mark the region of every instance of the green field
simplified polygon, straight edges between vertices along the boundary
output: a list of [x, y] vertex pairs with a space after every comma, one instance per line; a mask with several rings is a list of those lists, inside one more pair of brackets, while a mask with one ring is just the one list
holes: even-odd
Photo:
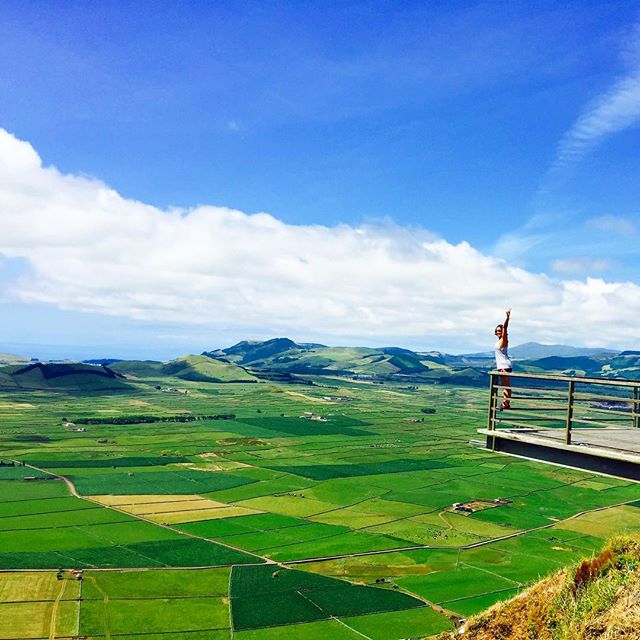
[[[505, 456], [469, 443], [485, 422], [485, 390], [432, 384], [375, 383], [332, 377], [309, 377], [304, 385], [257, 381], [236, 363], [230, 367], [251, 377], [252, 382], [227, 384], [203, 380], [205, 362], [196, 359], [168, 372], [161, 363], [123, 363], [113, 368], [128, 378], [94, 378], [86, 394], [76, 373], [72, 388], [13, 386], [0, 393], [0, 612], [0, 638], [51, 638], [76, 635], [144, 640], [242, 640], [360, 638], [387, 640], [431, 635], [450, 628], [457, 617], [470, 615], [510, 596], [538, 578], [599, 549], [605, 538], [620, 531], [640, 531], [640, 487], [634, 483]], [[452, 503], [487, 500], [486, 507], [469, 514], [453, 513]], [[355, 350], [348, 356], [364, 364], [368, 352]], [[95, 380], [119, 387], [100, 390]], [[32, 386], [41, 371], [27, 372]], [[73, 578], [72, 569], [83, 570], [82, 581]], [[72, 418], [86, 420], [79, 431]], [[491, 503], [497, 498], [509, 499], [507, 504]], [[163, 512], [173, 514], [161, 526]], [[198, 417], [178, 422], [176, 416]]]

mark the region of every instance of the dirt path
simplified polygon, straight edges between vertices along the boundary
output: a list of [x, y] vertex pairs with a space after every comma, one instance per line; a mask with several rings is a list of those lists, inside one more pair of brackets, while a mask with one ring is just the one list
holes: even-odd
[[54, 601], [52, 608], [50, 621], [49, 634], [49, 640], [55, 640], [56, 634], [57, 619], [60, 601], [61, 601], [66, 587], [67, 580], [62, 579], [61, 583], [61, 587]]
[[108, 593], [101, 588], [98, 584], [94, 577], [88, 576], [86, 579], [92, 582], [92, 583], [98, 591], [103, 597], [103, 616], [104, 636], [105, 640], [111, 640], [111, 635], [109, 613], [109, 605], [110, 601]]

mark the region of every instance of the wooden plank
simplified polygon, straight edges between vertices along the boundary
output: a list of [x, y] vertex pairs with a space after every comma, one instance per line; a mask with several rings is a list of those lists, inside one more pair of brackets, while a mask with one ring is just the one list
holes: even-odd
[[[592, 384], [608, 386], [613, 386], [634, 388], [640, 386], [640, 381], [619, 378], [613, 379], [598, 378], [573, 376], [553, 375], [528, 374], [524, 373], [510, 373], [509, 377], [520, 379], [532, 379], [569, 382], [572, 381], [579, 384]], [[492, 372], [498, 375], [500, 372]]]

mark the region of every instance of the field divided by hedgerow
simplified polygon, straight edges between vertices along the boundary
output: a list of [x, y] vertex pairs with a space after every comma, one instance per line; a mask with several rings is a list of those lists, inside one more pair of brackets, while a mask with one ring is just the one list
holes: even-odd
[[[622, 529], [640, 530], [638, 505], [613, 506], [640, 499], [638, 484], [511, 458], [469, 443], [484, 422], [484, 391], [432, 385], [370, 384], [327, 377], [316, 382], [329, 386], [292, 386], [268, 383], [230, 385], [179, 381], [190, 394], [154, 389], [171, 386], [162, 380], [135, 381], [127, 392], [105, 394], [15, 390], [0, 405], [0, 461], [24, 461], [37, 467], [0, 466], [0, 569], [84, 568], [81, 632], [95, 638], [104, 637], [106, 615], [111, 636], [131, 640], [207, 640], [230, 637], [229, 602], [238, 621], [235, 640], [362, 638], [389, 640], [434, 633], [451, 623], [424, 602], [439, 603], [451, 616], [471, 614], [517, 591], [538, 578], [600, 547], [602, 539]], [[262, 607], [251, 607], [247, 598], [197, 581], [209, 569], [170, 569], [182, 567], [233, 567], [234, 575], [268, 559], [284, 565], [265, 565], [265, 570], [342, 579], [326, 588], [284, 590], [287, 606], [270, 606], [271, 593], [260, 593]], [[233, 415], [236, 419], [118, 424], [118, 416]], [[48, 638], [51, 606], [30, 601], [32, 621], [41, 637]], [[72, 496], [63, 480], [29, 480], [25, 477], [46, 477], [45, 469], [70, 481], [85, 499]], [[62, 420], [75, 415], [96, 419], [76, 432]], [[475, 504], [473, 513], [455, 513], [453, 502]], [[158, 625], [144, 630], [137, 617], [157, 616]], [[93, 568], [135, 568], [147, 571], [93, 572]], [[87, 578], [94, 573], [109, 601]], [[403, 603], [396, 612], [389, 602], [399, 596]], [[192, 620], [194, 629], [178, 626], [180, 619]], [[130, 604], [136, 591], [147, 599]], [[72, 611], [74, 601], [60, 609]]]
[[336, 579], [290, 569], [275, 568], [272, 564], [259, 566], [234, 567], [231, 576], [231, 606], [234, 629], [241, 630], [317, 621], [330, 618], [411, 609], [425, 606], [424, 602], [400, 592], [356, 585]]

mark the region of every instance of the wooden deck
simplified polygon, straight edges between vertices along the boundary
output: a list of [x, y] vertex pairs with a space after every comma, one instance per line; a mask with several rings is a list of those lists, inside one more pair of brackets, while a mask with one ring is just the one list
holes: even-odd
[[486, 436], [487, 448], [529, 458], [636, 480], [640, 480], [640, 429], [630, 428], [572, 428], [572, 444], [565, 444], [565, 433], [563, 429], [531, 428], [533, 429], [501, 429], [495, 430], [481, 429], [477, 431]]
[[[487, 428], [478, 431], [486, 436], [487, 447], [493, 450], [533, 459], [640, 481], [640, 380], [512, 373], [508, 385], [502, 387], [500, 373], [491, 372]], [[512, 395], [511, 410], [500, 411], [498, 405], [509, 389]]]

